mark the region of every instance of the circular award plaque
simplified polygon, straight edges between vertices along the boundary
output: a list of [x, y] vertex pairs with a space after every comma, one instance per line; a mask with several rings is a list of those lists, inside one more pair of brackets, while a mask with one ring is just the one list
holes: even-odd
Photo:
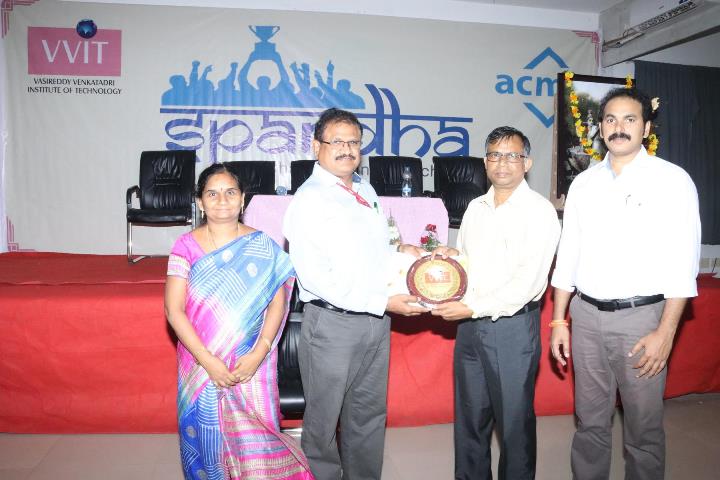
[[407, 286], [410, 293], [419, 297], [422, 302], [429, 304], [438, 304], [461, 299], [465, 294], [467, 287], [467, 275], [463, 267], [455, 259], [436, 257], [433, 261], [429, 255], [416, 260], [407, 273]]

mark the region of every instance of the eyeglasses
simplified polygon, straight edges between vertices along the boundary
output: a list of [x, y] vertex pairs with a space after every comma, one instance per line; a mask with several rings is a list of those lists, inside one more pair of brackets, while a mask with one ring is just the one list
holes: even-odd
[[337, 140], [329, 141], [319, 140], [320, 143], [326, 144], [331, 146], [335, 149], [339, 149], [346, 146], [350, 149], [359, 149], [362, 145], [362, 140], [351, 140], [347, 141]]
[[516, 165], [524, 161], [527, 157], [526, 155], [514, 152], [509, 152], [505, 153], [499, 152], [487, 152], [486, 157], [487, 161], [493, 163], [498, 163], [504, 158], [507, 164]]

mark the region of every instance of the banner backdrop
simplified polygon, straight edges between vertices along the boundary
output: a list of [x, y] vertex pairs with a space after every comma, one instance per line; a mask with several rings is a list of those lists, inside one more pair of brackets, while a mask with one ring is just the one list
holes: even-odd
[[[16, 5], [10, 14], [6, 38], [8, 146], [5, 162], [9, 249], [116, 254], [125, 253], [125, 190], [137, 183], [141, 150], [190, 149], [198, 151], [197, 173], [212, 162], [253, 159], [276, 161], [276, 185], [289, 186], [289, 165], [292, 160], [311, 158], [312, 127], [322, 109], [334, 106], [353, 110], [364, 124], [363, 171], [366, 175], [368, 155], [414, 155], [424, 158], [424, 189], [433, 189], [433, 155], [484, 155], [484, 139], [492, 128], [507, 124], [519, 128], [531, 139], [534, 164], [528, 183], [546, 197], [550, 192], [553, 104], [557, 71], [596, 73], [597, 37], [587, 32], [356, 15], [181, 7], [169, 7], [41, 1], [28, 5]], [[134, 247], [138, 253], [165, 253], [184, 228], [135, 228]]]

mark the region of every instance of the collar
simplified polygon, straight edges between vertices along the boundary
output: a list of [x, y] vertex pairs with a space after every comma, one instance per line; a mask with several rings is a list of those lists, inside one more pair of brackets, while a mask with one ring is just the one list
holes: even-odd
[[[511, 204], [522, 200], [522, 198], [528, 195], [531, 190], [525, 179], [524, 178], [511, 194], [509, 198], [503, 204]], [[495, 208], [494, 191], [494, 186], [491, 186], [485, 195], [479, 197], [480, 201], [493, 208]]]
[[[320, 183], [324, 186], [331, 186], [336, 184], [340, 179], [336, 176], [331, 173], [323, 167], [317, 162], [314, 166], [312, 175], [316, 177]], [[352, 178], [353, 184], [352, 189], [356, 191], [358, 190], [361, 184], [365, 183], [361, 176], [354, 172], [353, 171]]]
[[[632, 161], [627, 164], [623, 169], [623, 175], [629, 171], [631, 173], [648, 165], [648, 162], [652, 161], [644, 146], [642, 146]], [[611, 165], [610, 156], [610, 152], [608, 152], [600, 165], [603, 168], [611, 173], [615, 178], [616, 176]]]

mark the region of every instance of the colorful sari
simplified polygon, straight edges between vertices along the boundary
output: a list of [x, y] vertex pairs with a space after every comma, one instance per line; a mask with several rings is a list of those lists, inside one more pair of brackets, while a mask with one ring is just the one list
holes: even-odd
[[[282, 329], [281, 325], [271, 350], [250, 381], [228, 389], [216, 388], [206, 372], [182, 344], [178, 343], [178, 416], [182, 465], [186, 479], [312, 479], [306, 459], [292, 438], [279, 431], [280, 416], [277, 382], [277, 345]], [[263, 232], [254, 232], [243, 236], [218, 250], [205, 254], [189, 232], [178, 239], [169, 258], [168, 275], [187, 278], [186, 314], [206, 348], [232, 369], [239, 357], [251, 351], [259, 339], [267, 306], [281, 287], [286, 293], [286, 316], [294, 275], [288, 256]]]

